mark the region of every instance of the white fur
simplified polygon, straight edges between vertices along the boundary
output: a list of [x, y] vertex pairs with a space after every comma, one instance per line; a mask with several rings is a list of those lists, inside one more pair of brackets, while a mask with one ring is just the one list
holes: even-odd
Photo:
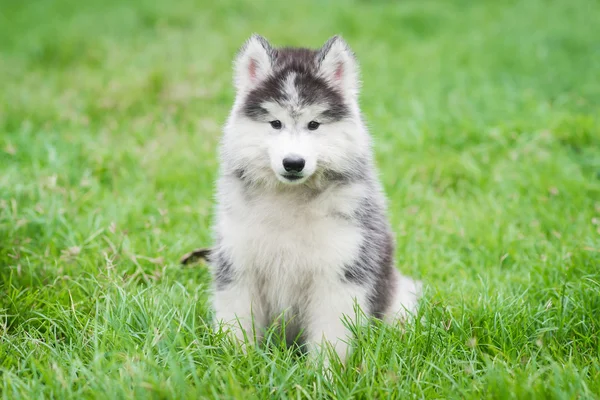
[[359, 72], [357, 63], [353, 54], [346, 42], [337, 36], [329, 40], [326, 46], [330, 45], [329, 50], [322, 61], [320, 68], [320, 73], [324, 78], [335, 86], [340, 87], [342, 92], [350, 98], [354, 100], [358, 96], [359, 86]]
[[222, 245], [231, 250], [233, 265], [241, 267], [235, 272], [244, 276], [241, 284], [215, 294], [215, 306], [218, 320], [235, 324], [237, 337], [242, 337], [238, 324], [249, 334], [252, 330], [250, 323], [253, 319], [259, 330], [281, 313], [300, 307], [309, 316], [305, 324], [309, 346], [316, 347], [324, 337], [335, 345], [341, 359], [345, 356], [346, 348], [344, 343], [347, 333], [342, 321], [343, 314], [355, 320], [354, 307], [355, 301], [362, 309], [366, 308], [365, 290], [361, 287], [340, 283], [344, 266], [356, 258], [360, 246], [361, 231], [346, 220], [326, 218], [332, 211], [345, 212], [355, 207], [361, 191], [366, 189], [359, 184], [348, 187], [331, 188], [324, 195], [298, 204], [297, 194], [292, 191], [275, 194], [266, 193], [256, 202], [246, 201], [240, 184], [233, 179], [222, 181], [220, 191], [223, 202], [218, 215], [218, 229], [223, 239]]
[[284, 127], [280, 130], [275, 130], [267, 124], [253, 121], [242, 116], [232, 115], [226, 127], [226, 133], [223, 138], [222, 155], [222, 162], [232, 169], [249, 165], [253, 170], [253, 175], [262, 176], [265, 184], [273, 183], [271, 178], [275, 177], [279, 178], [284, 172], [282, 162], [285, 157], [294, 154], [304, 157], [306, 164], [302, 180], [291, 182], [291, 184], [304, 183], [316, 170], [318, 164], [323, 167], [330, 165], [346, 165], [370, 152], [370, 139], [358, 115], [351, 119], [320, 126], [318, 132], [309, 133], [307, 129], [308, 122], [316, 118], [322, 109], [319, 105], [305, 107], [292, 117], [285, 108], [275, 103], [268, 103], [263, 105], [270, 112], [273, 120], [280, 120]]
[[272, 71], [272, 63], [269, 54], [270, 46], [257, 35], [253, 35], [246, 43], [241, 50], [234, 64], [235, 74], [234, 83], [239, 94], [250, 90], [262, 81], [267, 78]]
[[[323, 77], [340, 86], [348, 101], [352, 115], [339, 122], [324, 124], [315, 133], [307, 130], [308, 121], [318, 119], [324, 105], [301, 106], [291, 76], [286, 82], [289, 104], [263, 103], [272, 120], [280, 120], [283, 128], [275, 131], [268, 123], [253, 121], [240, 112], [245, 93], [271, 73], [271, 64], [264, 43], [253, 37], [248, 42], [236, 62], [235, 80], [238, 94], [221, 142], [221, 173], [218, 183], [216, 223], [215, 229], [220, 247], [230, 255], [235, 281], [224, 289], [215, 291], [214, 300], [217, 321], [230, 327], [238, 339], [260, 337], [263, 330], [284, 312], [289, 325], [303, 327], [309, 349], [319, 349], [324, 339], [332, 344], [341, 359], [345, 360], [349, 332], [342, 321], [344, 317], [357, 321], [356, 306], [363, 310], [368, 308], [367, 287], [343, 281], [344, 268], [358, 258], [364, 228], [348, 219], [332, 217], [336, 215], [351, 216], [372, 187], [361, 181], [344, 185], [329, 182], [327, 186], [321, 184], [319, 172], [334, 164], [338, 169], [351, 168], [355, 159], [371, 159], [370, 139], [360, 117], [356, 96], [358, 89], [357, 67], [353, 55], [342, 40], [337, 38], [323, 59], [319, 70]], [[385, 319], [403, 318], [416, 307], [419, 285], [397, 273], [396, 296]], [[287, 182], [283, 179], [282, 159], [292, 154], [304, 157], [306, 164], [301, 181]], [[250, 181], [242, 181], [234, 172], [243, 168]]]
[[397, 321], [405, 322], [410, 317], [414, 315], [418, 305], [418, 301], [422, 294], [422, 282], [402, 275], [397, 270], [395, 271], [396, 287], [393, 300], [388, 313], [385, 314], [384, 320], [389, 323], [393, 324]]

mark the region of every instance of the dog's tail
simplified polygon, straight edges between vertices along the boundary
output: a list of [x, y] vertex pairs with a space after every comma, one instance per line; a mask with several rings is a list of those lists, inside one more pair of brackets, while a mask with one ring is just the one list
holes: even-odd
[[208, 248], [199, 248], [188, 253], [181, 257], [180, 262], [181, 264], [186, 265], [202, 260], [206, 263], [209, 259], [212, 249]]

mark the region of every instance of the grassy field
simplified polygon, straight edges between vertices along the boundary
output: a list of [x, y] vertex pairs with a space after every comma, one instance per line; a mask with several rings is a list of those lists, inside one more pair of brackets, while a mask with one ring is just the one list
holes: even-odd
[[[600, 23], [599, 1], [310, 1], [294, 6], [284, 1], [101, 1], [0, 0], [0, 398], [319, 398], [506, 398], [549, 399], [600, 398]], [[397, 239], [397, 265], [404, 273], [423, 279], [428, 288], [420, 310], [422, 321], [404, 330], [378, 325], [357, 332], [356, 350], [345, 369], [336, 364], [331, 382], [300, 356], [275, 344], [244, 353], [210, 329], [209, 276], [205, 266], [178, 266], [179, 255], [209, 242], [219, 133], [232, 103], [231, 60], [236, 50], [253, 31], [263, 34], [275, 44], [319, 46], [332, 34], [343, 33], [361, 61], [363, 80], [362, 107], [374, 138], [378, 164], [390, 203], [390, 216]]]

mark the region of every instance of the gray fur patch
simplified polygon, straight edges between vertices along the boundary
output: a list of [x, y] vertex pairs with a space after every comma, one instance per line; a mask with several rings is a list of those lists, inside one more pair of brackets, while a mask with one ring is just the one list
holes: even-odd
[[340, 171], [330, 167], [325, 167], [323, 170], [323, 175], [324, 179], [330, 182], [347, 183], [366, 180], [368, 179], [369, 173], [371, 171], [367, 161], [359, 158], [352, 161], [351, 167]]
[[233, 274], [233, 267], [231, 262], [227, 256], [221, 251], [217, 250], [216, 252], [211, 252], [209, 258], [209, 263], [213, 266], [214, 270], [214, 275], [215, 286], [217, 290], [221, 290], [225, 288], [233, 282], [234, 275]]
[[382, 318], [391, 302], [394, 288], [393, 274], [394, 262], [394, 250], [393, 237], [385, 216], [383, 208], [374, 198], [365, 198], [354, 217], [363, 229], [363, 242], [361, 246], [359, 256], [355, 262], [345, 267], [344, 274], [344, 280], [370, 289], [368, 296], [370, 307], [369, 313], [377, 318]]
[[236, 178], [242, 181], [245, 181], [246, 179], [246, 170], [242, 168], [237, 168], [239, 169], [235, 169], [233, 173]]
[[267, 102], [275, 102], [283, 106], [287, 106], [291, 99], [285, 89], [286, 80], [290, 74], [295, 73], [294, 85], [297, 91], [299, 104], [295, 106], [306, 106], [319, 103], [326, 105], [327, 109], [322, 114], [325, 123], [338, 121], [348, 116], [350, 112], [339, 91], [329, 85], [325, 80], [318, 76], [318, 70], [317, 51], [304, 48], [281, 48], [272, 50], [271, 54], [273, 65], [273, 73], [248, 94], [241, 111], [248, 117], [258, 121], [265, 121], [269, 113], [261, 104]]

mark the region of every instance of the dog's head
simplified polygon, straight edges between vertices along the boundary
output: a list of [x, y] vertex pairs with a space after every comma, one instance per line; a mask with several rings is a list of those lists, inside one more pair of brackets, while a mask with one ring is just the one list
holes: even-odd
[[354, 55], [344, 40], [336, 36], [327, 41], [322, 48], [315, 50], [300, 48], [274, 48], [261, 36], [253, 35], [240, 50], [235, 63], [236, 100], [225, 129], [222, 145], [222, 156], [228, 170], [248, 182], [275, 185], [300, 185], [310, 182], [347, 179], [364, 174], [364, 164], [369, 152], [369, 138], [360, 116], [357, 97], [359, 89], [358, 68]]

